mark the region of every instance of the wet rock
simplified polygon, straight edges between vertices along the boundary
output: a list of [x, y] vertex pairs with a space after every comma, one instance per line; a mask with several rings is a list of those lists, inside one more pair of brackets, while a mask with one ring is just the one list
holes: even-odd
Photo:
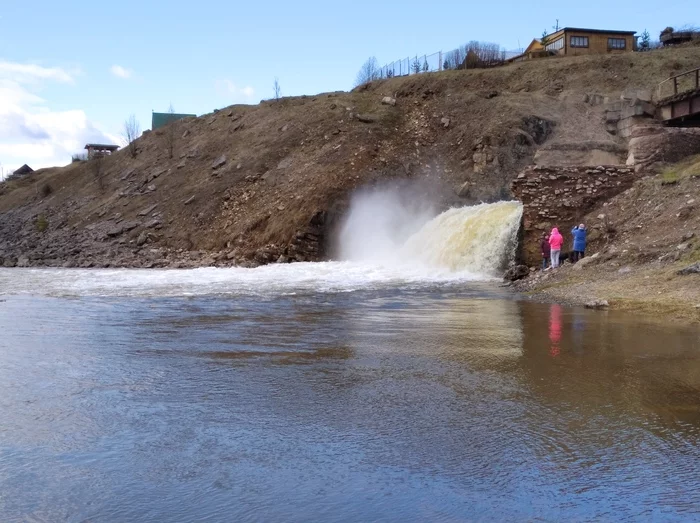
[[592, 309], [604, 309], [609, 307], [609, 304], [607, 300], [592, 300], [586, 303], [585, 304], [585, 308]]
[[678, 271], [677, 272], [678, 275], [700, 274], [700, 262], [697, 262], [693, 264]]
[[522, 279], [526, 277], [530, 274], [530, 270], [528, 266], [524, 265], [517, 265], [510, 268], [505, 272], [504, 276], [504, 280], [509, 281], [516, 281]]

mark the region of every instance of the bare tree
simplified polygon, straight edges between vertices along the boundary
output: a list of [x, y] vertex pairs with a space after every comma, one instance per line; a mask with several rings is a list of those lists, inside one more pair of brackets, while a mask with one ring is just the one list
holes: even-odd
[[166, 142], [169, 158], [173, 159], [176, 142], [176, 135], [174, 121], [175, 123], [175, 111], [171, 102], [168, 111], [168, 122], [165, 130], [165, 134]]
[[124, 123], [123, 137], [126, 142], [129, 149], [130, 155], [134, 158], [136, 157], [137, 151], [135, 140], [140, 136], [140, 124], [133, 113]]
[[273, 85], [274, 98], [278, 103], [281, 97], [281, 88], [278, 77], [275, 77]]
[[380, 76], [380, 70], [377, 64], [377, 61], [375, 57], [370, 57], [362, 66], [360, 70], [357, 75], [356, 79], [355, 86], [360, 86], [368, 83], [379, 78]]

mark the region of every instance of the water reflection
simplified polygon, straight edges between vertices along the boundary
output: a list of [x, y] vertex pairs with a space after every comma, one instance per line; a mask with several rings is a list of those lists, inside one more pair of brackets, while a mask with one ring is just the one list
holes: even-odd
[[394, 291], [252, 299], [8, 299], [0, 309], [0, 406], [0, 517], [3, 521], [46, 520], [172, 521], [337, 520], [543, 520], [692, 519], [700, 505], [700, 479], [695, 468], [700, 459], [700, 359], [697, 329], [645, 324], [627, 316], [511, 300], [482, 290], [459, 293]]

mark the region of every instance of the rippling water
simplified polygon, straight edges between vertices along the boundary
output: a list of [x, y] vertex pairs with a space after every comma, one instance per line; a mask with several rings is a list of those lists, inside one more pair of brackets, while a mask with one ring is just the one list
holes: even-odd
[[345, 268], [332, 264], [317, 267], [317, 276], [268, 278], [257, 272], [230, 274], [189, 271], [0, 271], [0, 484], [0, 521], [235, 521], [690, 520], [700, 518], [700, 330], [641, 322], [634, 317], [518, 301], [491, 285], [458, 278], [358, 277], [353, 283], [331, 284]]

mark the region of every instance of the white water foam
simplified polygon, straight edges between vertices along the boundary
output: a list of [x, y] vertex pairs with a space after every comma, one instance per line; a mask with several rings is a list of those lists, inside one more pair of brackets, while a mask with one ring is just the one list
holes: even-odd
[[423, 217], [424, 225], [393, 249], [366, 249], [351, 261], [269, 265], [253, 269], [235, 268], [205, 268], [184, 270], [144, 269], [0, 269], [0, 294], [9, 295], [24, 294], [58, 296], [189, 296], [214, 294], [268, 296], [302, 293], [330, 293], [369, 289], [398, 288], [420, 288], [450, 285], [468, 281], [487, 280], [497, 276], [503, 261], [513, 254], [522, 208], [517, 202], [502, 202], [448, 210], [435, 218]]

